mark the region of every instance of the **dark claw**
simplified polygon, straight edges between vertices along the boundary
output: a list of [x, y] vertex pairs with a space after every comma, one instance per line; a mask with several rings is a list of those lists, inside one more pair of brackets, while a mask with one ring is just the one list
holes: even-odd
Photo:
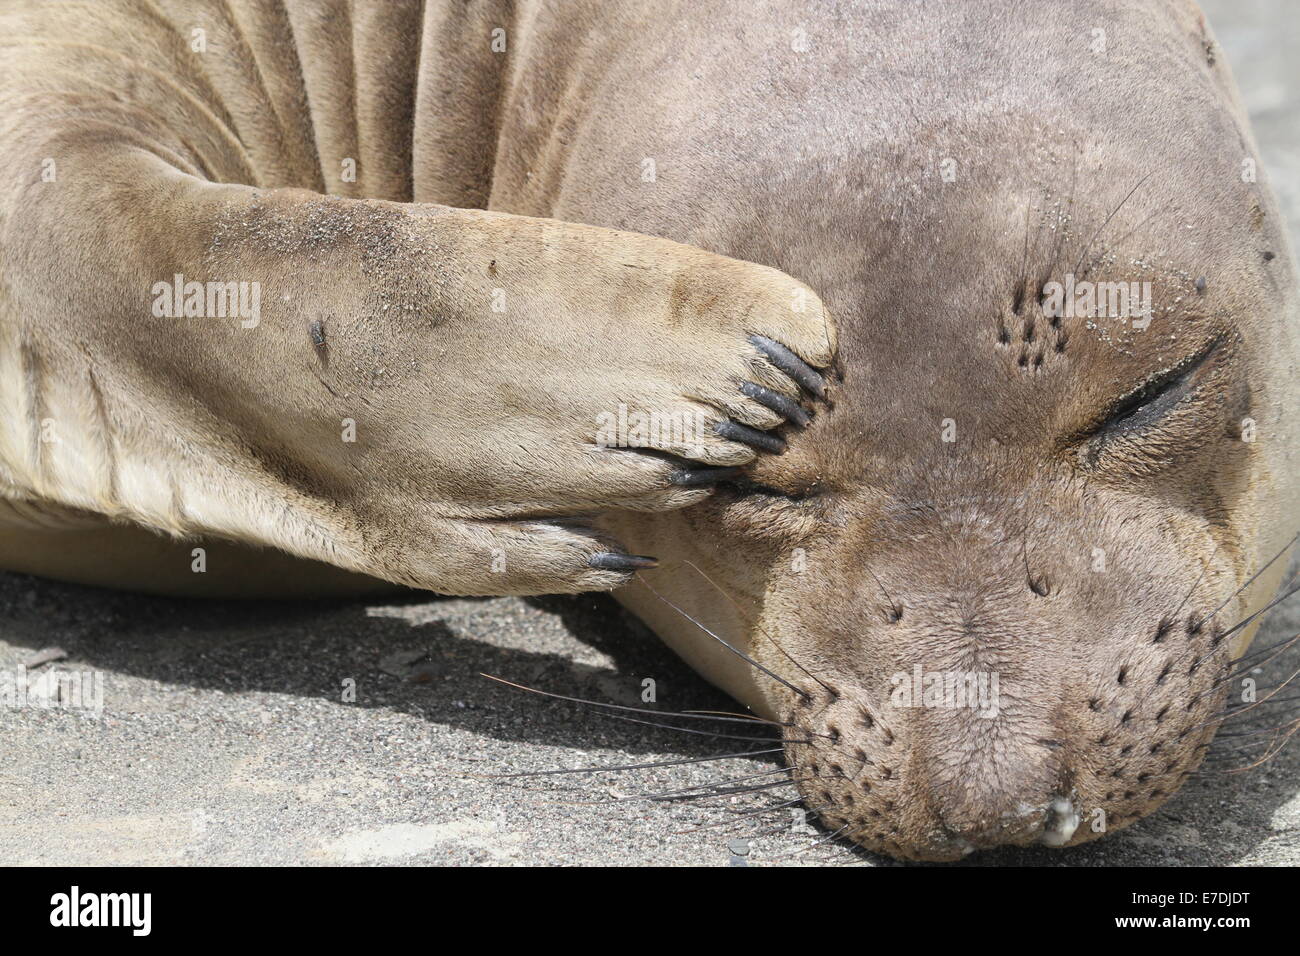
[[800, 427], [806, 426], [811, 420], [812, 416], [796, 402], [771, 390], [752, 382], [743, 382], [739, 388], [742, 393], [779, 414]]
[[599, 552], [591, 555], [588, 559], [588, 566], [595, 569], [625, 571], [631, 571], [654, 568], [658, 566], [658, 561], [655, 557], [633, 555], [611, 552]]
[[825, 397], [825, 383], [822, 376], [785, 346], [769, 338], [759, 335], [751, 335], [750, 342], [765, 355], [772, 364], [792, 378], [808, 391], [819, 397]]
[[741, 469], [734, 467], [703, 467], [691, 469], [684, 469], [673, 472], [669, 479], [672, 484], [684, 487], [698, 487], [712, 485], [734, 478], [741, 473]]
[[779, 454], [785, 450], [785, 442], [778, 437], [740, 424], [729, 420], [725, 420], [714, 425], [715, 433], [728, 440], [739, 442], [764, 450]]

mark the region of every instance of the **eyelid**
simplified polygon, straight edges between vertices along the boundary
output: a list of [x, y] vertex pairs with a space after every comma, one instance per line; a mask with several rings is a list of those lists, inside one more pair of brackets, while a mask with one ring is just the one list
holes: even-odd
[[796, 503], [807, 501], [813, 496], [813, 492], [800, 492], [788, 491], [747, 478], [743, 478], [727, 484], [740, 496], [761, 497]]
[[1190, 356], [1169, 369], [1156, 374], [1115, 402], [1095, 427], [1090, 430], [1091, 434], [1096, 435], [1115, 429], [1152, 406], [1161, 399], [1180, 392], [1179, 401], [1194, 389], [1193, 377], [1210, 359], [1218, 350], [1223, 340], [1221, 336], [1216, 336]]

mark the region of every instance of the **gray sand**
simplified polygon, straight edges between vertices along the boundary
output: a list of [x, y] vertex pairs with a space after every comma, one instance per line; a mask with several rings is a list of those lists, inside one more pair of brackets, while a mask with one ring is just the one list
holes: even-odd
[[[633, 772], [487, 780], [485, 774], [686, 759], [767, 746], [704, 738], [621, 721], [490, 683], [481, 671], [575, 696], [637, 704], [643, 678], [655, 679], [661, 708], [733, 708], [605, 597], [469, 600], [411, 597], [382, 602], [298, 603], [187, 602], [113, 593], [14, 575], [0, 575], [0, 671], [12, 670], [46, 648], [62, 648], [67, 658], [33, 670], [93, 671], [102, 677], [103, 714], [32, 708], [0, 710], [0, 863], [83, 864], [328, 864], [332, 863], [677, 864], [727, 865], [740, 848], [751, 862], [889, 864], [792, 831], [788, 809], [738, 818], [726, 813], [793, 798], [789, 787], [702, 804], [615, 802], [616, 798], [762, 774], [778, 767], [777, 754]], [[1294, 864], [1300, 861], [1300, 747], [1296, 746], [1250, 774], [1197, 776], [1160, 812], [1098, 843], [1068, 851], [1011, 851], [972, 857], [966, 864]], [[1300, 63], [1300, 16], [1288, 0], [1205, 3], [1243, 91], [1274, 184], [1295, 234], [1300, 234]], [[1258, 642], [1275, 641], [1300, 631], [1300, 598], [1274, 613]], [[1262, 687], [1300, 668], [1298, 649], [1258, 674]], [[347, 680], [355, 681], [355, 703], [343, 700]]]

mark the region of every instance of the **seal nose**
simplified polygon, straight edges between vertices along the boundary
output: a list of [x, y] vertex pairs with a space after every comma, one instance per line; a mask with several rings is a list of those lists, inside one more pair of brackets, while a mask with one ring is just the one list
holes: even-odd
[[1005, 845], [1031, 845], [1035, 843], [1051, 847], [1062, 847], [1068, 844], [1078, 829], [1080, 818], [1074, 803], [1067, 796], [1055, 795], [1045, 803], [1020, 803], [1017, 811], [999, 813], [996, 818], [988, 815], [976, 821], [968, 818], [960, 823], [950, 819], [944, 819], [944, 842], [964, 856], [976, 850]]
[[1075, 806], [1068, 798], [1057, 796], [1048, 806], [1044, 829], [1040, 839], [1041, 844], [1053, 847], [1063, 847], [1073, 836], [1078, 827], [1080, 820]]

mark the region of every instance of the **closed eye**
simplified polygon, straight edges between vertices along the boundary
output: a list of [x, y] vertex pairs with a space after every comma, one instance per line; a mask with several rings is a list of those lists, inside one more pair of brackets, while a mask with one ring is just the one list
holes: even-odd
[[1098, 424], [1089, 432], [1094, 435], [1125, 434], [1145, 428], [1153, 424], [1195, 390], [1197, 383], [1196, 373], [1208, 362], [1222, 342], [1222, 337], [1216, 337], [1191, 356], [1172, 367], [1157, 374], [1117, 401]]
[[807, 493], [801, 493], [784, 490], [752, 481], [738, 482], [735, 486], [737, 491], [742, 494], [769, 497], [794, 502], [806, 501], [811, 496]]
[[784, 489], [762, 483], [747, 477], [743, 477], [726, 483], [724, 487], [738, 497], [754, 499], [770, 499], [777, 502], [804, 503], [816, 496], [816, 488], [798, 489]]

